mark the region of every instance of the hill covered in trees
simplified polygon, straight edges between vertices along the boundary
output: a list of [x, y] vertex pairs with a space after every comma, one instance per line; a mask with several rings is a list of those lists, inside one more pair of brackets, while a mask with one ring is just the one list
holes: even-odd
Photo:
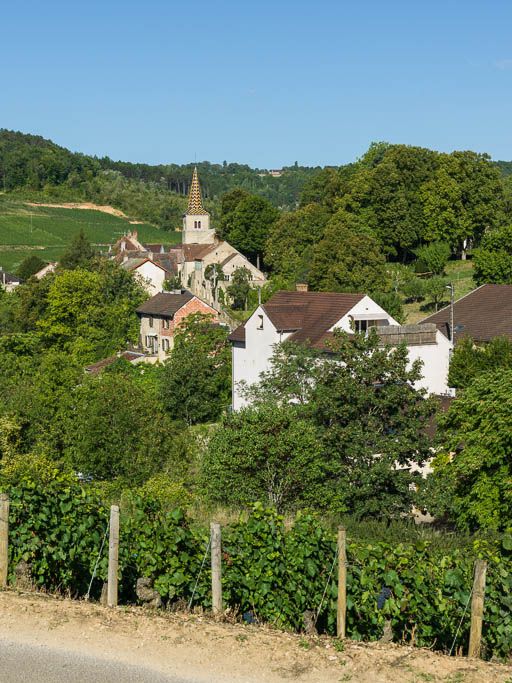
[[[180, 224], [194, 164], [153, 165], [112, 160], [107, 157], [99, 158], [72, 152], [42, 137], [2, 129], [0, 133], [0, 187], [5, 191], [23, 192], [27, 194], [42, 193], [64, 200], [84, 199], [100, 203], [109, 203], [138, 219], [147, 221], [168, 229], [176, 229]], [[296, 165], [283, 169], [279, 177], [272, 176], [265, 170], [253, 169], [246, 165], [231, 163], [215, 164], [198, 161], [197, 165], [208, 208], [215, 214], [218, 201], [222, 194], [233, 188], [241, 188], [269, 200], [276, 206], [287, 209], [296, 208], [303, 185], [319, 168], [307, 168]]]

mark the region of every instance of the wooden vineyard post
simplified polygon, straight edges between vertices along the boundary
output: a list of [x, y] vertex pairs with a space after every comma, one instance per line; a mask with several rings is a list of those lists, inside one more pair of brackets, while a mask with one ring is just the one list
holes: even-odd
[[221, 527], [219, 523], [211, 523], [211, 568], [212, 590], [212, 610], [215, 615], [222, 612], [222, 563]]
[[110, 514], [109, 551], [108, 573], [107, 604], [110, 607], [116, 607], [118, 603], [118, 568], [119, 546], [119, 506], [112, 505]]
[[0, 493], [0, 588], [4, 588], [7, 586], [8, 570], [8, 546], [9, 516], [9, 499], [8, 495], [4, 493]]
[[468, 657], [472, 657], [476, 658], [480, 657], [482, 628], [484, 606], [484, 602], [487, 562], [479, 559], [475, 561], [473, 589], [471, 607], [471, 617], [470, 636], [468, 653]]
[[338, 551], [338, 587], [337, 610], [337, 638], [345, 638], [346, 632], [346, 581], [347, 577], [346, 548], [346, 530], [341, 525], [338, 529], [337, 545]]

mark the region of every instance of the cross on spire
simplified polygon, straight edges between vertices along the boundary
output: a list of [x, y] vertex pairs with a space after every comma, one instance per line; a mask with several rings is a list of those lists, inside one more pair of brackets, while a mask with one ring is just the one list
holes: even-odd
[[189, 193], [187, 215], [208, 215], [208, 212], [204, 208], [202, 204], [201, 190], [197, 171], [197, 167], [194, 167], [192, 181]]

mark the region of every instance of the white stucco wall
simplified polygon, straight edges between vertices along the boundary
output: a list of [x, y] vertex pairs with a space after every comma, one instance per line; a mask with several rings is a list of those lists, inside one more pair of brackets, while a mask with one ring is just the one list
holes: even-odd
[[163, 289], [163, 284], [166, 278], [166, 274], [164, 270], [152, 262], [150, 261], [146, 261], [138, 267], [133, 270], [134, 275], [137, 277], [143, 286], [152, 296], [162, 291]]
[[[245, 330], [246, 336], [245, 347], [235, 343], [232, 350], [233, 372], [233, 409], [238, 410], [247, 404], [246, 400], [241, 396], [238, 384], [242, 379], [249, 385], [259, 382], [261, 372], [269, 369], [269, 361], [273, 353], [273, 346], [281, 341], [288, 335], [280, 335], [262, 308], [258, 307], [246, 323]], [[263, 329], [257, 329], [260, 321], [259, 315], [263, 315]]]
[[409, 360], [411, 364], [417, 359], [421, 360], [423, 364], [421, 370], [423, 378], [414, 385], [417, 389], [425, 389], [430, 394], [446, 394], [450, 393], [448, 385], [448, 373], [452, 346], [450, 341], [437, 329], [435, 344], [429, 344], [413, 346], [408, 346]]

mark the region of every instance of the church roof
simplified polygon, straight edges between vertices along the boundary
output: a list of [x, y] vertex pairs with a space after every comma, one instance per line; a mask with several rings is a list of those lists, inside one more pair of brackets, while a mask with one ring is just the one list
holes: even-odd
[[201, 190], [196, 166], [193, 172], [192, 181], [189, 194], [187, 213], [189, 215], [208, 215], [208, 212], [204, 208], [202, 204]]

